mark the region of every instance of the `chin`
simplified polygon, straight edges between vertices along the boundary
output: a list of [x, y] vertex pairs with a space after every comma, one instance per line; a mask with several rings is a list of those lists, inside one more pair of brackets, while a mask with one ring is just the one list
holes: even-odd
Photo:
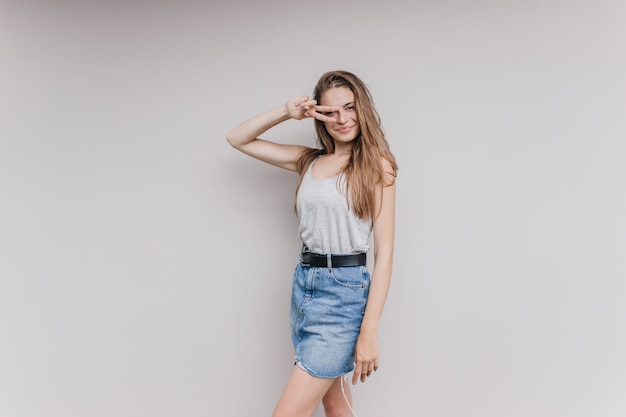
[[351, 133], [333, 135], [333, 138], [337, 141], [345, 143], [348, 143], [353, 141], [359, 136], [358, 133], [354, 133], [350, 132]]

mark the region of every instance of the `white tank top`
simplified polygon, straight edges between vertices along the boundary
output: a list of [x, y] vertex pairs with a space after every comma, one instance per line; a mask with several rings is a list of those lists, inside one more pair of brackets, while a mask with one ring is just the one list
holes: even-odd
[[345, 195], [346, 185], [344, 176], [340, 175], [325, 179], [315, 179], [312, 175], [313, 161], [305, 172], [297, 196], [297, 211], [300, 222], [299, 233], [301, 239], [311, 252], [323, 254], [347, 254], [365, 252], [369, 249], [369, 243], [372, 232], [372, 220], [362, 221], [353, 211], [349, 209]]

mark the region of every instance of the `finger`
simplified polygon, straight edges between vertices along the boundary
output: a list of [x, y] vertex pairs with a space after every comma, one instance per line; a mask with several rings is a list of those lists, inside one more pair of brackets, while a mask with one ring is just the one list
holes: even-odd
[[368, 372], [367, 365], [365, 365], [362, 367], [361, 374], [360, 378], [361, 382], [365, 382], [367, 378], [368, 374], [366, 373]]
[[302, 119], [309, 117], [311, 117], [309, 113], [310, 109], [315, 106], [316, 102], [316, 100], [308, 100], [307, 96], [307, 100], [300, 102], [297, 106], [301, 108], [303, 111], [302, 115]]
[[315, 111], [310, 114], [311, 118], [312, 117], [323, 122], [328, 122], [332, 123], [336, 122], [336, 119], [325, 115], [316, 111]]
[[378, 359], [379, 358], [375, 358], [374, 361], [374, 365], [373, 370], [376, 371], [377, 371], [379, 366]]
[[363, 382], [366, 377], [367, 368], [367, 364], [365, 362], [357, 360], [355, 364], [354, 372], [352, 381], [353, 385], [357, 383], [360, 379]]
[[290, 100], [289, 99], [289, 103], [295, 107], [299, 107], [301, 103], [307, 101], [309, 97], [305, 96], [297, 96], [299, 97], [295, 97]]
[[315, 101], [317, 100], [309, 100], [307, 96], [304, 101], [303, 99], [298, 105], [300, 107], [307, 109], [307, 110], [313, 107], [314, 108], [317, 102]]
[[301, 118], [303, 119], [307, 119], [305, 118], [310, 117], [309, 113], [309, 109], [314, 106], [315, 106], [316, 101], [314, 100], [308, 100], [308, 97], [306, 100], [302, 101], [298, 104], [296, 104], [296, 108], [297, 107], [302, 111], [302, 115]]
[[308, 100], [308, 97], [304, 96], [300, 96], [302, 97], [295, 97], [289, 101], [288, 106], [291, 108], [293, 108], [295, 112], [299, 111], [301, 107], [301, 103], [302, 103]]
[[358, 366], [356, 366], [354, 371], [352, 380], [352, 384], [355, 385], [360, 377], [360, 369], [362, 369]]
[[338, 111], [340, 107], [336, 106], [330, 106], [316, 105], [315, 108], [316, 111], [321, 112], [329, 112]]
[[336, 122], [336, 119], [324, 113], [330, 112], [328, 113], [336, 112], [339, 108], [336, 106], [321, 106], [316, 105], [315, 107], [314, 105], [315, 114], [314, 112], [313, 117], [321, 121], [326, 122]]

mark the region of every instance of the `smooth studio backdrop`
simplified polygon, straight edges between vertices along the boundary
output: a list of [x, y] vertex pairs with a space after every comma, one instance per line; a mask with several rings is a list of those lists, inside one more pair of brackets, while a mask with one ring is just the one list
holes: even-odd
[[[292, 96], [310, 94], [320, 74], [330, 69], [345, 69], [359, 74], [370, 87], [400, 169], [398, 178], [396, 259], [392, 286], [380, 328], [380, 371], [353, 392], [359, 417], [620, 417], [626, 413], [626, 191], [626, 5], [620, 1], [497, 1], [493, 0], [212, 2], [146, 1], [1, 1], [0, 14], [0, 415], [8, 417], [269, 416], [294, 364], [288, 324], [290, 284], [299, 249], [293, 201], [297, 175], [261, 163], [231, 149], [223, 138], [228, 130], [248, 117], [283, 104]], [[266, 134], [267, 139], [314, 145], [313, 124], [289, 121]]]

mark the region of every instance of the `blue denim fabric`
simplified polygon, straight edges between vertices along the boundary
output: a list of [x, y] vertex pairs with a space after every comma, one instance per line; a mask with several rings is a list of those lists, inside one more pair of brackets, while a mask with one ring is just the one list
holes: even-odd
[[304, 370], [315, 377], [326, 378], [335, 378], [352, 371], [354, 367], [354, 350], [366, 305], [370, 282], [370, 275], [366, 266], [344, 267], [333, 268], [304, 266], [298, 264], [294, 273], [291, 309], [291, 322], [292, 338], [296, 355], [296, 363]]

